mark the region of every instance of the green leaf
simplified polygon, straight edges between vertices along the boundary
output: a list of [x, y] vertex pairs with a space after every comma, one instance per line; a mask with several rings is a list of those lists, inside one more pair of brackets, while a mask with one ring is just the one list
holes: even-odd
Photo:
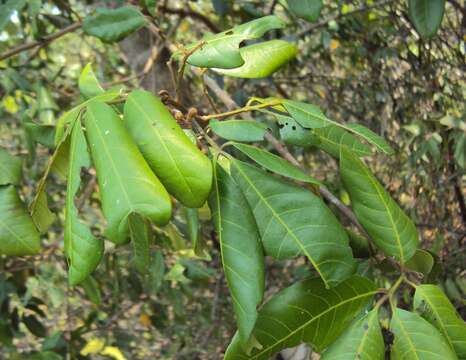
[[104, 90], [97, 79], [92, 69], [92, 64], [88, 63], [83, 70], [79, 78], [79, 89], [82, 96], [87, 99], [103, 94]]
[[457, 360], [456, 356], [449, 346], [444, 338], [437, 329], [417, 314], [397, 308], [393, 313], [390, 328], [395, 337], [394, 342], [391, 348], [391, 359], [396, 360], [410, 360], [414, 359], [425, 360]]
[[37, 91], [38, 103], [39, 122], [43, 125], [55, 125], [55, 112], [59, 109], [48, 90], [44, 86], [39, 86]]
[[36, 228], [24, 205], [21, 201], [13, 185], [0, 186], [0, 254], [12, 256], [32, 255], [37, 254], [40, 250], [40, 238]]
[[214, 188], [209, 199], [209, 204], [212, 211], [215, 228], [219, 239], [223, 266], [229, 287], [238, 324], [240, 341], [243, 347], [247, 346], [257, 318], [257, 308], [262, 301], [265, 283], [264, 256], [256, 223], [252, 212], [245, 198], [231, 176], [217, 164], [215, 165]]
[[415, 253], [406, 263], [406, 267], [417, 272], [422, 273], [426, 277], [431, 271], [434, 265], [434, 259], [432, 255], [427, 251], [421, 249], [417, 249]]
[[7, 0], [4, 4], [0, 5], [0, 32], [3, 31], [4, 27], [9, 23], [10, 19], [14, 12], [18, 12], [19, 13], [27, 3], [27, 0]]
[[128, 223], [131, 240], [133, 247], [134, 258], [133, 260], [135, 264], [137, 270], [141, 273], [146, 273], [151, 261], [150, 256], [149, 228], [144, 218], [140, 215], [136, 213], [130, 213], [129, 216]]
[[306, 174], [302, 170], [283, 159], [269, 152], [253, 146], [235, 143], [232, 145], [254, 161], [268, 170], [283, 176], [296, 180], [308, 183], [319, 185], [321, 184], [319, 181]]
[[86, 17], [83, 22], [83, 29], [86, 34], [97, 37], [103, 41], [110, 43], [119, 41], [140, 28], [146, 23], [144, 17], [134, 6], [123, 6], [115, 9], [101, 8], [97, 8], [95, 15], [89, 16]]
[[371, 130], [361, 125], [357, 124], [346, 124], [345, 127], [348, 130], [360, 136], [370, 143], [374, 145], [383, 152], [391, 156], [394, 152], [390, 145], [386, 142], [384, 138], [378, 135]]
[[351, 359], [366, 360], [385, 360], [385, 346], [378, 318], [377, 310], [373, 310], [362, 318], [354, 322], [321, 356], [321, 360]]
[[416, 29], [420, 36], [426, 39], [432, 37], [437, 33], [442, 21], [445, 9], [445, 0], [408, 0], [408, 9], [410, 17]]
[[213, 120], [209, 122], [209, 126], [215, 134], [225, 139], [233, 141], [248, 142], [256, 142], [264, 140], [264, 136], [267, 130], [267, 126], [264, 124], [256, 121], [250, 120], [229, 120], [223, 121]]
[[240, 55], [244, 59], [244, 64], [239, 67], [231, 69], [213, 68], [214, 71], [231, 77], [248, 78], [264, 78], [274, 73], [281, 67], [296, 57], [297, 51], [297, 45], [281, 40], [271, 40], [244, 47], [239, 49]]
[[286, 24], [275, 15], [270, 15], [245, 23], [226, 31], [216, 34], [209, 34], [205, 36], [199, 41], [186, 47], [186, 51], [192, 51], [202, 43], [205, 43], [188, 58], [188, 62], [192, 65], [199, 67], [210, 68], [230, 69], [242, 66], [245, 62], [240, 54], [239, 47], [240, 43], [246, 40], [252, 40], [260, 37], [269, 30], [283, 28]]
[[193, 249], [195, 255], [202, 258], [208, 258], [209, 256], [205, 244], [202, 240], [203, 240], [200, 235], [199, 216], [199, 210], [196, 208], [185, 208], [185, 211], [188, 236], [191, 242]]
[[466, 325], [446, 296], [438, 286], [432, 285], [419, 285], [416, 289], [413, 303], [415, 311], [437, 328], [445, 338], [450, 346], [456, 353], [459, 359], [466, 359]]
[[277, 119], [280, 135], [281, 139], [287, 144], [305, 147], [318, 144], [319, 140], [310, 130], [304, 128], [299, 124], [291, 117], [277, 114], [275, 113], [274, 115]]
[[125, 104], [124, 115], [125, 124], [147, 162], [169, 192], [174, 196], [184, 205], [191, 208], [201, 207], [205, 202], [210, 192], [212, 181], [212, 167], [210, 161], [197, 147], [182, 130], [168, 110], [158, 98], [146, 91], [136, 90], [129, 95]]
[[67, 181], [66, 206], [65, 213], [64, 245], [69, 267], [69, 282], [71, 286], [75, 285], [86, 279], [96, 268], [100, 262], [104, 251], [104, 242], [95, 238], [88, 227], [79, 220], [79, 212], [75, 205], [75, 197], [79, 190], [81, 183], [81, 169], [90, 167], [90, 160], [85, 137], [81, 125], [81, 121], [76, 121], [73, 126], [69, 154], [69, 165]]
[[285, 182], [251, 165], [235, 160], [231, 167], [232, 175], [241, 189], [253, 211], [261, 236], [266, 254], [278, 259], [287, 259], [302, 255], [306, 256], [322, 278], [327, 287], [333, 287], [353, 274], [356, 265], [349, 246], [347, 234], [334, 215], [319, 197], [302, 187]]
[[331, 125], [326, 127], [312, 130], [319, 141], [316, 145], [318, 147], [336, 158], [339, 158], [341, 147], [346, 146], [358, 156], [365, 156], [373, 154], [369, 146], [360, 142], [357, 138], [340, 127]]
[[411, 220], [403, 211], [384, 189], [375, 177], [359, 158], [346, 148], [342, 147], [340, 157], [340, 174], [344, 185], [350, 196], [352, 204], [355, 214], [362, 225], [371, 237], [377, 247], [381, 249], [386, 255], [393, 256], [404, 263], [414, 255], [418, 245], [418, 234], [415, 226]]
[[[54, 137], [55, 138], [55, 125], [46, 125], [38, 124], [27, 118], [23, 121], [25, 131], [30, 140], [45, 146], [51, 149], [55, 147]], [[33, 142], [33, 146], [35, 145]]]
[[160, 251], [155, 251], [153, 255], [153, 260], [149, 266], [149, 272], [150, 288], [152, 292], [156, 293], [160, 288], [162, 284], [164, 277], [165, 269], [165, 265], [163, 255]]
[[84, 118], [93, 161], [95, 166], [101, 195], [103, 212], [108, 224], [106, 231], [108, 238], [118, 244], [124, 243], [127, 239], [128, 233], [128, 215], [133, 212], [141, 214], [158, 225], [165, 225], [171, 217], [171, 202], [168, 194], [158, 179], [152, 172], [129, 134], [125, 128], [122, 121], [110, 106], [101, 102], [94, 101], [89, 104]]
[[233, 339], [225, 355], [225, 360], [239, 360], [243, 359], [254, 360], [269, 359], [272, 355], [285, 348], [296, 346], [303, 342], [311, 344], [314, 351], [322, 351], [336, 339], [365, 307], [377, 291], [375, 285], [367, 279], [359, 276], [353, 276], [331, 290], [326, 289], [324, 283], [319, 279], [310, 279], [299, 282], [283, 290], [271, 298], [259, 311], [259, 316], [253, 334], [261, 345], [262, 349], [255, 349], [248, 355], [240, 348], [237, 334]]
[[13, 156], [6, 150], [0, 147], [0, 185], [5, 185], [9, 184], [18, 185], [21, 180], [22, 176], [22, 159], [18, 157]]
[[322, 0], [287, 0], [289, 8], [293, 14], [310, 22], [314, 22], [318, 20], [323, 6]]
[[82, 286], [88, 299], [93, 303], [96, 305], [100, 305], [101, 303], [101, 294], [98, 282], [91, 276], [89, 276], [81, 282], [81, 286]]

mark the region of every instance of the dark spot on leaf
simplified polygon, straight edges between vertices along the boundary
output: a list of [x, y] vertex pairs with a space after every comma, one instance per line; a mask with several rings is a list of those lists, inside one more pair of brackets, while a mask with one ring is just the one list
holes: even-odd
[[292, 128], [292, 130], [296, 130], [296, 126], [293, 125]]
[[230, 30], [226, 32], [225, 31], [225, 35], [232, 35], [234, 32], [231, 30]]
[[240, 41], [239, 48], [245, 47], [243, 46], [246, 46], [246, 43], [247, 42], [243, 41], [241, 43]]
[[284, 125], [280, 123], [279, 122], [278, 126], [280, 129], [284, 128], [285, 125]]
[[290, 124], [287, 122], [284, 124], [287, 126]]

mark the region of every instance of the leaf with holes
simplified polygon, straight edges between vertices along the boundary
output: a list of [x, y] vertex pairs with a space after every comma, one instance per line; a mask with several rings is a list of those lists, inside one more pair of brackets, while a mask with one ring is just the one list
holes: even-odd
[[264, 140], [264, 136], [267, 130], [267, 126], [264, 124], [256, 121], [250, 120], [229, 120], [223, 121], [213, 120], [209, 122], [209, 126], [216, 135], [227, 140], [245, 142], [256, 142]]
[[438, 286], [424, 284], [416, 287], [414, 299], [414, 307], [415, 311], [437, 328], [445, 338], [450, 346], [456, 353], [459, 359], [466, 359], [466, 325], [457, 312], [447, 297]]
[[270, 15], [242, 24], [231, 29], [217, 34], [209, 34], [205, 36], [199, 41], [186, 47], [186, 51], [191, 51], [195, 50], [193, 54], [188, 57], [188, 62], [192, 65], [199, 67], [229, 69], [236, 68], [242, 66], [245, 62], [240, 53], [239, 46], [242, 41], [256, 39], [260, 37], [269, 30], [283, 28], [286, 24], [275, 15]]
[[244, 47], [239, 49], [240, 55], [244, 59], [244, 64], [238, 68], [228, 69], [213, 68], [214, 71], [221, 74], [233, 77], [244, 78], [264, 78], [274, 73], [281, 67], [296, 57], [297, 51], [296, 45], [282, 40], [271, 40]]
[[291, 117], [274, 113], [275, 118], [276, 117], [279, 129], [280, 137], [286, 144], [299, 146], [306, 147], [314, 145], [318, 145], [319, 141], [318, 137], [313, 134], [310, 130], [304, 128], [299, 124]]
[[314, 22], [318, 20], [323, 6], [322, 0], [287, 0], [289, 8], [293, 14], [310, 22]]
[[351, 359], [366, 360], [381, 360], [385, 359], [385, 346], [378, 318], [377, 310], [373, 310], [366, 315], [352, 324], [321, 356], [321, 360]]
[[10, 184], [17, 185], [21, 181], [22, 175], [22, 162], [21, 158], [13, 156], [6, 150], [0, 147], [0, 185], [5, 185]]
[[96, 268], [100, 262], [104, 249], [103, 241], [95, 238], [88, 227], [80, 221], [78, 210], [75, 205], [75, 198], [81, 183], [81, 169], [91, 166], [85, 137], [81, 125], [81, 121], [76, 121], [73, 126], [71, 137], [69, 156], [69, 165], [67, 181], [64, 239], [65, 253], [68, 259], [69, 265], [69, 283], [73, 286], [85, 280]]
[[391, 321], [390, 330], [394, 335], [394, 341], [391, 350], [391, 359], [396, 360], [411, 360], [415, 359], [430, 360], [455, 360], [458, 358], [447, 343], [445, 339], [436, 328], [417, 314], [398, 308], [394, 310]]
[[243, 347], [247, 346], [257, 318], [257, 308], [262, 301], [265, 283], [264, 257], [256, 222], [247, 202], [237, 185], [228, 173], [216, 163], [215, 167], [213, 191], [209, 199], [209, 205], [212, 210], [215, 228], [219, 239], [223, 266], [232, 298], [239, 329], [239, 337]]
[[0, 254], [12, 256], [34, 255], [40, 251], [40, 238], [36, 228], [24, 205], [17, 194], [15, 187], [10, 185], [0, 187]]
[[108, 223], [106, 234], [111, 240], [118, 244], [126, 242], [128, 235], [128, 215], [133, 212], [141, 214], [158, 225], [165, 225], [171, 217], [171, 202], [168, 194], [158, 179], [153, 173], [141, 154], [136, 145], [124, 126], [123, 122], [109, 105], [101, 102], [93, 101], [88, 106], [84, 118], [87, 131], [87, 137], [96, 170], [102, 202], [103, 211]]
[[183, 205], [193, 208], [201, 207], [205, 202], [210, 192], [212, 181], [212, 167], [210, 161], [185, 134], [168, 110], [159, 99], [147, 91], [138, 90], [132, 92], [127, 99], [124, 111], [124, 121], [126, 126], [147, 162], [169, 192], [179, 200]]
[[385, 190], [375, 177], [359, 158], [346, 148], [342, 148], [340, 156], [340, 174], [344, 185], [350, 196], [354, 211], [359, 221], [374, 241], [375, 245], [383, 251], [387, 255], [395, 257], [403, 263], [410, 259], [414, 254], [418, 245], [418, 234], [415, 226], [411, 220]]
[[231, 166], [232, 175], [241, 189], [253, 211], [260, 233], [266, 254], [278, 259], [287, 259], [302, 255], [306, 256], [322, 278], [327, 287], [333, 287], [353, 274], [355, 265], [347, 235], [343, 228], [334, 215], [318, 196], [303, 188], [281, 180], [249, 164], [234, 160]]
[[250, 354], [246, 354], [240, 347], [238, 334], [235, 335], [225, 354], [225, 360], [265, 360], [284, 348], [293, 347], [303, 342], [311, 344], [314, 350], [320, 352], [332, 343], [367, 305], [372, 298], [377, 292], [376, 286], [366, 278], [353, 276], [329, 291], [320, 279], [310, 279], [299, 282], [283, 290], [271, 298], [259, 311], [259, 316], [253, 334], [261, 345], [261, 349], [254, 349]]
[[408, 0], [408, 9], [410, 17], [418, 33], [424, 38], [428, 38], [432, 37], [437, 33], [442, 21], [445, 9], [445, 0]]

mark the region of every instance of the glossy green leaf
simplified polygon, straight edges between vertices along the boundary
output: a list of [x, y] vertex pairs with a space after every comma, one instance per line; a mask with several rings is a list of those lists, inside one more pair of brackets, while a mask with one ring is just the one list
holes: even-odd
[[245, 62], [240, 54], [239, 47], [240, 43], [246, 40], [252, 40], [260, 37], [269, 30], [283, 28], [286, 24], [275, 15], [270, 15], [240, 25], [217, 34], [209, 34], [205, 36], [199, 41], [186, 47], [188, 51], [192, 51], [202, 43], [205, 43], [188, 58], [188, 62], [192, 65], [207, 68], [213, 68], [230, 69], [242, 66]]
[[278, 156], [254, 146], [236, 143], [232, 145], [254, 161], [268, 170], [280, 175], [299, 181], [319, 185], [322, 183], [308, 175], [299, 168], [291, 164], [287, 161]]
[[13, 156], [6, 150], [0, 147], [0, 185], [5, 185], [10, 184], [17, 185], [21, 181], [22, 175], [22, 162], [21, 158]]
[[151, 261], [150, 256], [150, 251], [149, 228], [147, 223], [144, 218], [140, 215], [136, 213], [130, 213], [128, 219], [128, 223], [131, 240], [133, 247], [133, 252], [134, 256], [133, 261], [135, 265], [137, 270], [142, 273], [148, 272], [147, 271]]
[[346, 146], [354, 153], [358, 156], [365, 156], [373, 154], [369, 146], [360, 142], [357, 138], [340, 127], [331, 125], [329, 126], [313, 130], [313, 132], [319, 141], [316, 146], [338, 159], [340, 155], [340, 150], [342, 146]]
[[243, 65], [237, 68], [229, 69], [213, 68], [214, 71], [231, 77], [248, 78], [264, 78], [274, 73], [281, 67], [296, 57], [297, 51], [297, 45], [281, 40], [271, 40], [244, 47], [239, 49], [240, 55], [244, 61]]
[[97, 37], [103, 41], [110, 43], [119, 41], [140, 28], [146, 23], [144, 17], [134, 6], [123, 6], [114, 9], [104, 8], [97, 8], [95, 15], [89, 16], [86, 17], [83, 22], [83, 29], [86, 34]]
[[83, 70], [79, 78], [79, 89], [82, 96], [87, 99], [103, 94], [104, 90], [97, 79], [92, 69], [92, 64], [88, 63]]
[[243, 347], [247, 346], [257, 318], [257, 308], [262, 301], [265, 283], [264, 256], [256, 223], [252, 212], [245, 198], [231, 176], [217, 164], [215, 168], [213, 191], [209, 199], [209, 205], [211, 209], [217, 234], [219, 239], [223, 266], [232, 298], [239, 330], [239, 336]]
[[411, 220], [385, 190], [375, 177], [359, 158], [346, 148], [342, 148], [340, 156], [340, 173], [343, 183], [351, 198], [352, 206], [357, 217], [376, 245], [379, 248], [387, 255], [395, 257], [403, 263], [410, 259], [414, 254], [418, 245], [418, 234], [415, 226]]
[[287, 0], [289, 8], [293, 14], [310, 22], [314, 22], [318, 20], [323, 6], [323, 0]]
[[179, 200], [183, 205], [193, 208], [201, 207], [205, 202], [210, 192], [212, 181], [212, 169], [210, 161], [185, 134], [168, 110], [158, 98], [146, 91], [136, 90], [129, 95], [125, 104], [124, 115], [125, 124], [147, 162], [169, 192]]
[[385, 360], [385, 346], [378, 318], [377, 310], [373, 310], [366, 315], [352, 324], [321, 356], [321, 360]]
[[390, 327], [390, 331], [394, 334], [394, 341], [391, 350], [391, 359], [396, 360], [455, 360], [458, 358], [451, 349], [444, 338], [437, 329], [417, 314], [397, 308], [393, 313]]
[[4, 4], [0, 5], [0, 32], [3, 31], [4, 27], [7, 25], [10, 20], [11, 17], [15, 11], [19, 13], [26, 4], [27, 4], [27, 0], [7, 0]]
[[359, 276], [353, 276], [332, 289], [328, 290], [320, 279], [310, 279], [299, 282], [283, 290], [271, 298], [259, 311], [259, 316], [253, 334], [261, 345], [262, 349], [254, 349], [248, 356], [241, 348], [236, 334], [225, 355], [225, 360], [265, 360], [284, 348], [293, 347], [303, 342], [311, 344], [314, 350], [321, 351], [332, 343], [367, 305], [377, 291], [375, 285], [367, 279]]
[[37, 254], [40, 250], [40, 238], [32, 220], [16, 191], [15, 187], [10, 185], [0, 187], [0, 254], [12, 256], [32, 255]]
[[466, 324], [461, 318], [454, 307], [450, 302], [448, 298], [438, 286], [425, 284], [417, 286], [414, 298], [414, 309], [424, 318], [437, 328], [445, 338], [447, 342], [456, 353], [459, 359], [466, 359]]
[[235, 160], [231, 167], [232, 175], [241, 189], [253, 211], [260, 233], [266, 254], [278, 259], [287, 259], [301, 255], [305, 255], [320, 275], [327, 287], [333, 287], [351, 275], [355, 269], [355, 264], [345, 231], [334, 215], [319, 197], [302, 187], [281, 180], [251, 165]]
[[410, 17], [418, 33], [424, 38], [430, 38], [436, 34], [441, 24], [445, 9], [445, 0], [408, 0], [408, 9]]
[[250, 120], [231, 120], [221, 121], [213, 120], [209, 122], [209, 126], [215, 134], [222, 138], [233, 141], [250, 142], [256, 142], [264, 140], [264, 136], [267, 130], [267, 126], [264, 124], [256, 121]]
[[65, 252], [68, 260], [69, 270], [69, 283], [73, 286], [86, 279], [96, 268], [100, 262], [104, 249], [103, 241], [95, 238], [88, 227], [79, 220], [79, 212], [75, 205], [75, 198], [81, 184], [81, 169], [90, 167], [90, 160], [87, 148], [86, 140], [82, 129], [80, 121], [76, 121], [73, 126], [71, 137], [69, 156], [69, 165], [67, 183], [64, 236]]
[[345, 127], [348, 130], [363, 138], [367, 141], [375, 146], [380, 150], [385, 153], [389, 155], [393, 154], [394, 152], [390, 145], [386, 142], [384, 138], [378, 135], [368, 128], [358, 124], [346, 124]]
[[101, 195], [103, 212], [108, 222], [106, 233], [109, 239], [120, 245], [127, 240], [128, 232], [128, 214], [133, 213], [139, 213], [160, 226], [167, 223], [171, 216], [171, 204], [169, 196], [165, 189], [158, 179], [152, 172], [129, 134], [125, 128], [123, 122], [109, 105], [101, 102], [94, 101], [89, 104], [84, 118], [87, 131], [87, 137], [96, 170]]
[[420, 273], [426, 276], [430, 273], [434, 265], [434, 259], [432, 255], [427, 251], [421, 249], [417, 249], [415, 253], [406, 263], [406, 267], [410, 269]]

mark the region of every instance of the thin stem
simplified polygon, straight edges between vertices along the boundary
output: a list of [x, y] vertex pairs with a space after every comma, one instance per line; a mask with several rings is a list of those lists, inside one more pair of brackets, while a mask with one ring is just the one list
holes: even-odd
[[381, 305], [383, 305], [386, 301], [387, 299], [391, 299], [391, 298], [395, 293], [396, 291], [405, 279], [405, 277], [403, 273], [397, 280], [390, 288], [386, 294], [381, 298], [378, 300], [374, 307], [375, 310], [379, 309]]
[[213, 119], [223, 118], [242, 113], [256, 110], [260, 109], [277, 105], [281, 104], [280, 103], [279, 101], [274, 100], [274, 101], [263, 103], [258, 105], [246, 106], [241, 108], [226, 112], [222, 113], [203, 116], [200, 117], [201, 120], [206, 121]]
[[204, 41], [202, 41], [193, 48], [188, 51], [185, 50], [184, 53], [178, 73], [178, 76], [175, 89], [176, 97], [176, 99], [179, 103], [180, 99], [179, 89], [182, 82], [187, 60], [190, 56], [204, 45], [207, 43]]

